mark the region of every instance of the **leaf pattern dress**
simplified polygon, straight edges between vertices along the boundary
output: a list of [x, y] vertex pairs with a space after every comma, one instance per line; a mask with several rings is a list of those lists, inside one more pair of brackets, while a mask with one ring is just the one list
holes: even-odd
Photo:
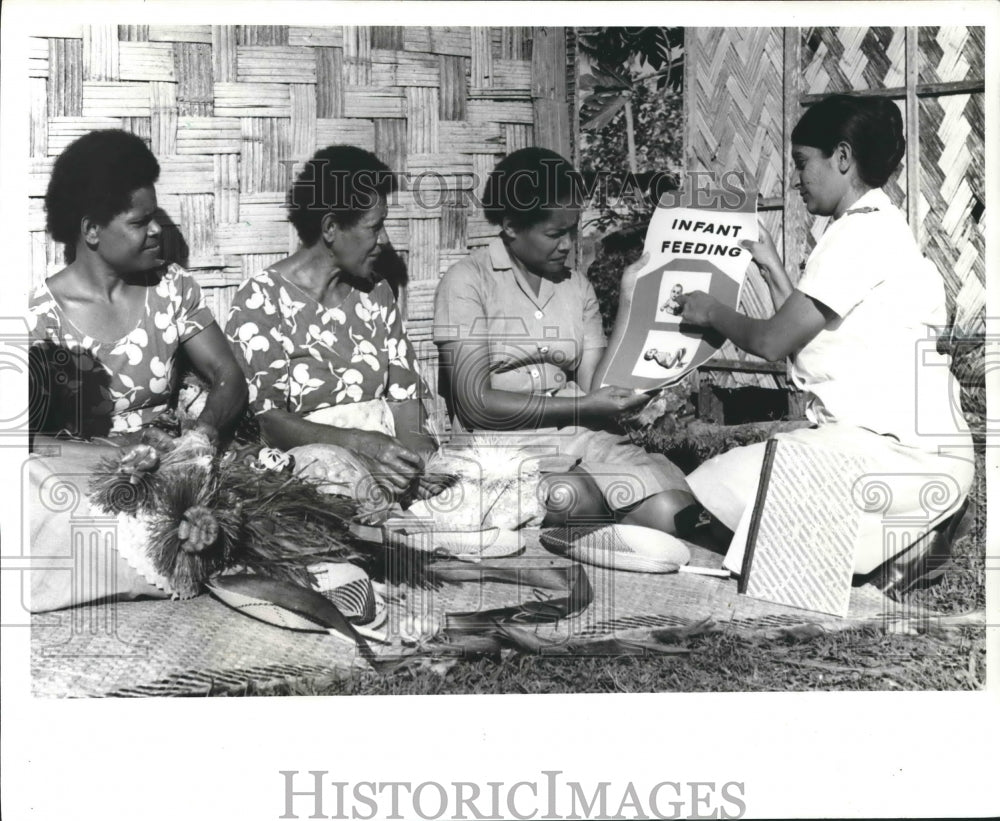
[[354, 289], [338, 307], [327, 307], [270, 268], [246, 280], [236, 292], [225, 330], [248, 381], [250, 407], [259, 414], [277, 408], [307, 417], [326, 408], [377, 401], [395, 402], [418, 398], [421, 383], [412, 347], [404, 330], [401, 314], [390, 287], [385, 281], [378, 282], [368, 294]]
[[82, 332], [63, 311], [45, 282], [31, 296], [29, 302], [29, 331], [33, 416], [45, 417], [40, 432], [55, 433], [64, 432], [83, 438], [134, 431], [168, 409], [180, 375], [174, 363], [181, 345], [215, 321], [195, 279], [181, 267], [173, 263], [154, 274], [146, 290], [144, 308], [135, 327], [119, 340], [98, 340]]

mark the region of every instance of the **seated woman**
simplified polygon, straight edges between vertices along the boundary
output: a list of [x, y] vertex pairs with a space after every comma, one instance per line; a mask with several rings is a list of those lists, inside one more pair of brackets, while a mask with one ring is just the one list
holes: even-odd
[[[563, 157], [544, 148], [525, 148], [507, 156], [491, 173], [484, 190], [484, 215], [500, 232], [489, 245], [453, 265], [444, 275], [436, 291], [433, 338], [440, 350], [441, 386], [456, 430], [522, 431], [507, 438], [556, 451], [539, 491], [546, 510], [543, 525], [611, 519], [676, 532], [675, 515], [694, 503], [682, 472], [660, 454], [647, 453], [615, 428], [616, 416], [645, 404], [647, 396], [616, 387], [601, 387], [595, 376], [607, 344], [594, 290], [587, 278], [565, 266], [575, 238], [580, 210], [581, 177]], [[625, 272], [633, 284], [638, 264]]]
[[239, 419], [248, 393], [241, 372], [194, 279], [176, 264], [166, 265], [161, 258], [161, 235], [154, 184], [159, 176], [159, 163], [140, 138], [122, 130], [93, 131], [70, 144], [56, 160], [45, 198], [48, 231], [55, 240], [64, 243], [68, 265], [38, 286], [29, 301], [31, 352], [31, 433], [66, 433], [79, 438], [121, 436], [138, 430], [166, 410], [177, 387], [177, 359], [180, 351], [209, 384], [207, 401], [192, 430], [214, 442]]
[[[123, 130], [93, 131], [70, 144], [56, 160], [46, 194], [47, 228], [54, 240], [64, 243], [67, 266], [41, 284], [30, 297], [30, 394], [29, 429], [36, 452], [28, 465], [31, 505], [30, 540], [33, 552], [50, 557], [71, 554], [74, 506], [47, 502], [56, 485], [74, 484], [76, 492], [63, 491], [66, 499], [76, 499], [81, 517], [91, 515], [86, 504], [89, 475], [101, 457], [119, 452], [112, 445], [139, 441], [139, 431], [169, 408], [179, 379], [178, 356], [181, 352], [210, 385], [203, 411], [174, 444], [177, 460], [211, 454], [220, 434], [225, 435], [244, 410], [248, 390], [241, 371], [201, 295], [198, 283], [179, 266], [163, 264], [155, 187], [160, 165], [140, 138]], [[112, 595], [156, 595], [160, 592], [116, 553], [114, 568], [95, 568], [90, 561], [77, 561], [72, 572], [40, 570], [31, 572], [31, 610], [42, 612]], [[58, 434], [58, 447], [41, 452], [42, 436]]]
[[[931, 263], [922, 257], [907, 222], [882, 189], [905, 153], [901, 114], [892, 101], [831, 96], [809, 108], [792, 132], [793, 181], [810, 213], [833, 218], [809, 258], [802, 277], [794, 287], [766, 230], [758, 243], [747, 243], [771, 291], [777, 313], [769, 319], [750, 319], [698, 290], [680, 297], [684, 320], [716, 329], [744, 350], [772, 361], [788, 358], [791, 381], [809, 395], [807, 416], [814, 426], [789, 435], [796, 439], [866, 456], [874, 467], [871, 474], [846, 479], [887, 483], [891, 497], [888, 507], [863, 514], [854, 571], [864, 575], [920, 540], [962, 505], [973, 479], [971, 438], [961, 412], [949, 357], [935, 351], [936, 332], [947, 322], [943, 281]], [[734, 530], [755, 496], [765, 448], [764, 443], [734, 449], [703, 464], [687, 478], [698, 500], [727, 527]], [[883, 517], [912, 524], [908, 540], [886, 532]], [[733, 542], [726, 565], [737, 572], [744, 545]], [[927, 490], [936, 484], [947, 492], [928, 507]]]
[[436, 440], [427, 431], [414, 352], [404, 330], [401, 313], [388, 282], [376, 280], [375, 262], [388, 241], [384, 226], [394, 179], [387, 166], [371, 153], [355, 146], [337, 145], [322, 149], [308, 162], [289, 193], [289, 216], [302, 245], [291, 255], [245, 281], [235, 294], [226, 329], [249, 383], [251, 408], [257, 412], [262, 434], [269, 444], [283, 450], [314, 444], [338, 446], [345, 462], [356, 456], [384, 488], [399, 496], [411, 489], [427, 457], [436, 450]]

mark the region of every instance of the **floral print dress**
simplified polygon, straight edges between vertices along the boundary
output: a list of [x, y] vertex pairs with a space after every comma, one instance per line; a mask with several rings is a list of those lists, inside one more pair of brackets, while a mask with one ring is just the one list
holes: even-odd
[[305, 416], [332, 406], [381, 400], [392, 402], [417, 398], [420, 380], [411, 344], [404, 331], [401, 314], [388, 283], [380, 280], [368, 294], [354, 289], [338, 307], [327, 307], [270, 268], [246, 280], [236, 292], [225, 330], [248, 380], [250, 407], [259, 414], [277, 408]]
[[182, 344], [215, 321], [194, 278], [178, 265], [172, 264], [163, 269], [146, 289], [144, 309], [135, 327], [126, 336], [114, 341], [97, 340], [79, 330], [61, 308], [44, 282], [29, 299], [29, 329], [33, 418], [42, 419], [40, 431], [50, 433], [64, 432], [83, 438], [133, 431], [149, 422], [168, 408], [177, 384], [176, 355]]

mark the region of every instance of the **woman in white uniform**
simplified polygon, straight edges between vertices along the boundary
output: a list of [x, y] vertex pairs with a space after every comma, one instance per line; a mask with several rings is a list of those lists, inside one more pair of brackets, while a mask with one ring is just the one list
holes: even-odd
[[[766, 230], [759, 242], [747, 244], [769, 287], [777, 311], [770, 319], [752, 319], [729, 308], [701, 291], [680, 296], [685, 321], [712, 327], [744, 350], [773, 362], [788, 358], [790, 379], [808, 395], [807, 417], [814, 425], [787, 436], [865, 458], [869, 467], [862, 475], [848, 477], [857, 489], [862, 514], [854, 572], [866, 575], [902, 552], [909, 556], [927, 547], [930, 533], [963, 506], [973, 479], [972, 445], [947, 356], [936, 351], [936, 337], [947, 321], [943, 282], [936, 268], [921, 255], [903, 215], [881, 189], [901, 161], [905, 146], [900, 112], [892, 101], [835, 95], [809, 108], [792, 132], [793, 181], [810, 213], [832, 219], [808, 260], [800, 281], [793, 286]], [[687, 478], [699, 501], [723, 524], [734, 531], [756, 495], [765, 443], [735, 449], [706, 462]], [[726, 565], [738, 573], [745, 543], [740, 528], [730, 547]]]

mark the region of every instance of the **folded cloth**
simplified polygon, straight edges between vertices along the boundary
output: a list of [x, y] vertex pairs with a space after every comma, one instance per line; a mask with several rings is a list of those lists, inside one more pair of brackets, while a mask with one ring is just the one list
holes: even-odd
[[105, 515], [90, 505], [87, 494], [92, 469], [102, 457], [117, 454], [117, 447], [67, 440], [50, 440], [38, 438], [35, 443], [35, 452], [27, 462], [25, 500], [32, 567], [29, 571], [30, 587], [28, 607], [31, 612], [46, 612], [108, 599], [164, 598], [170, 593], [152, 582], [126, 559], [126, 555], [141, 556], [144, 529], [141, 523], [128, 517]]
[[362, 402], [347, 403], [331, 406], [314, 411], [304, 417], [308, 421], [329, 426], [379, 432], [395, 437], [395, 423], [388, 401], [382, 398]]

